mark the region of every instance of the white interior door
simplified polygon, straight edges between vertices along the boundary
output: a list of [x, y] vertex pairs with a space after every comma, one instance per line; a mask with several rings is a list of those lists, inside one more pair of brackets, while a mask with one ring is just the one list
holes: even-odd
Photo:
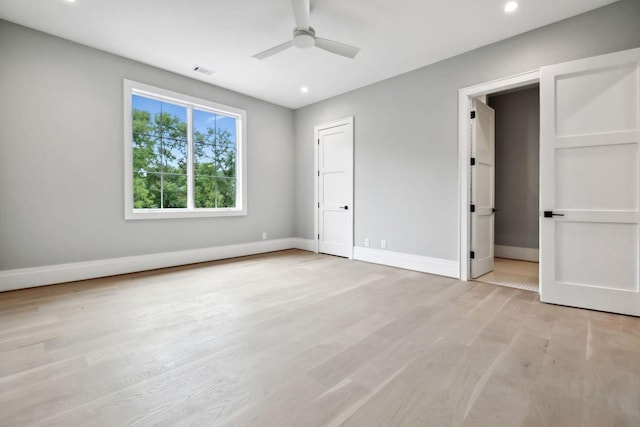
[[471, 248], [472, 254], [471, 261], [471, 277], [476, 278], [493, 270], [494, 262], [494, 250], [495, 164], [495, 114], [494, 110], [479, 100], [474, 100], [473, 104], [471, 124], [471, 153], [472, 157], [471, 176]]
[[316, 128], [318, 149], [317, 153], [318, 169], [318, 228], [318, 252], [352, 258], [353, 242], [353, 123], [351, 119], [333, 124], [322, 126]]
[[542, 210], [540, 224], [541, 275], [540, 286], [541, 300], [545, 302], [640, 316], [639, 270], [640, 254], [639, 222], [640, 118], [640, 48], [612, 54], [541, 68], [541, 158], [540, 205]]

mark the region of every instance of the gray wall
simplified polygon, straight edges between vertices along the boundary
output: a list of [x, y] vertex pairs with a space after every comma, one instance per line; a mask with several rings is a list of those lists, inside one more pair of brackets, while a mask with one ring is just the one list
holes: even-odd
[[489, 105], [495, 109], [495, 155], [496, 159], [495, 176], [495, 206], [498, 210], [495, 216], [495, 244], [499, 245], [529, 248], [539, 248], [539, 140], [540, 118], [539, 87], [521, 91], [489, 97]]
[[[268, 231], [270, 238], [313, 238], [313, 125], [355, 115], [355, 235], [357, 247], [368, 237], [377, 248], [382, 238], [388, 240], [388, 250], [453, 260], [457, 259], [457, 89], [526, 71], [545, 65], [640, 46], [640, 1], [625, 0], [612, 5], [295, 111], [290, 110], [2, 21], [0, 23], [0, 270], [217, 246], [260, 240], [261, 231]], [[248, 217], [123, 221], [123, 147], [122, 78], [130, 79], [248, 110]]]
[[379, 248], [381, 238], [388, 240], [388, 250], [451, 260], [458, 260], [457, 92], [461, 88], [536, 69], [541, 66], [640, 46], [640, 1], [626, 0], [411, 72], [295, 111], [296, 169], [296, 237], [311, 239], [313, 232], [313, 127], [318, 124], [353, 115], [355, 120], [355, 245], [362, 246], [365, 238], [370, 238], [374, 248]]
[[[294, 171], [293, 112], [287, 109], [12, 24], [0, 20], [0, 270], [217, 246], [261, 240], [261, 231], [267, 231], [270, 238], [286, 238], [294, 236]], [[247, 110], [248, 118], [248, 217], [125, 221], [123, 210], [123, 77]]]

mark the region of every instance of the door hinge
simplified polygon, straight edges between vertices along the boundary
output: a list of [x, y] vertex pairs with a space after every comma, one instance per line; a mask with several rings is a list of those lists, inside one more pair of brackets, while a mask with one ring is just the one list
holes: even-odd
[[319, 146], [320, 141], [318, 138], [317, 143]]
[[471, 166], [475, 166], [476, 164], [476, 159], [472, 157], [471, 159], [470, 157], [470, 164]]
[[318, 208], [320, 208], [320, 203], [318, 201]]
[[475, 119], [476, 117], [476, 111], [471, 111], [470, 113], [470, 117], [471, 119]]
[[475, 253], [476, 252], [472, 251], [470, 253], [470, 259], [475, 259]]
[[319, 178], [320, 174], [319, 170], [318, 169], [317, 175]]
[[318, 234], [318, 240], [320, 240], [320, 234]]
[[474, 213], [475, 211], [475, 206], [476, 205], [472, 204], [470, 206], [470, 212]]

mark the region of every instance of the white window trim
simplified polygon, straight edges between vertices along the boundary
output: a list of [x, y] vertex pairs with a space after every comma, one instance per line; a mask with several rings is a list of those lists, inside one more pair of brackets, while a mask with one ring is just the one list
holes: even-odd
[[[125, 220], [183, 218], [202, 217], [247, 216], [247, 168], [246, 141], [247, 137], [246, 126], [247, 114], [245, 110], [223, 105], [130, 80], [124, 79], [124, 207]], [[178, 209], [134, 209], [133, 198], [133, 168], [132, 97], [133, 93], [166, 101], [176, 104], [187, 106], [189, 116], [194, 107], [235, 118], [237, 139], [236, 150], [236, 208], [196, 208], [192, 206]], [[193, 190], [193, 164], [188, 164], [188, 177], [189, 181], [188, 190], [190, 196]], [[188, 149], [192, 151], [192, 122], [189, 118]], [[188, 197], [190, 205], [193, 197]]]

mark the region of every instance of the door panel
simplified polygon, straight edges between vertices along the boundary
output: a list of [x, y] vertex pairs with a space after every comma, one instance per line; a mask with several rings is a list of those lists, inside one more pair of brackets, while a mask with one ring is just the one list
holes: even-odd
[[320, 138], [320, 148], [322, 154], [320, 158], [321, 164], [320, 163], [321, 168], [328, 170], [335, 170], [344, 171], [347, 167], [347, 159], [350, 151], [348, 145], [345, 141], [346, 136], [345, 131], [342, 127], [339, 127], [321, 131]]
[[556, 78], [557, 107], [556, 111], [557, 137], [620, 131], [635, 129], [637, 125], [638, 109], [637, 95], [638, 89], [636, 64], [622, 63], [609, 68], [600, 68], [564, 74]]
[[[474, 168], [474, 172], [476, 175], [476, 183], [479, 189], [484, 185], [480, 183], [486, 183], [486, 186], [490, 186], [495, 172], [493, 165], [477, 162]], [[493, 193], [488, 187], [483, 191], [476, 191], [473, 201], [477, 208], [489, 207], [493, 207]]]
[[627, 51], [546, 67], [541, 70], [541, 209], [564, 216], [541, 217], [540, 235], [541, 271], [540, 291], [541, 301], [626, 314], [640, 315], [640, 234], [640, 151], [638, 145], [640, 141], [640, 89], [640, 49]]
[[562, 261], [556, 263], [556, 280], [561, 283], [568, 283], [612, 289], [632, 291], [637, 291], [638, 261], [638, 226], [634, 224], [617, 224], [611, 223], [559, 221], [556, 225], [556, 234], [555, 239], [556, 257]]
[[[638, 210], [638, 144], [609, 144], [598, 146], [560, 148], [556, 149], [556, 209], [632, 211]], [[616, 169], [602, 167], [603, 164], [616, 164]]]
[[336, 126], [321, 127], [318, 131], [318, 252], [351, 258], [353, 245], [353, 129], [352, 122]]
[[[476, 231], [475, 236], [478, 241], [489, 242], [493, 241], [494, 225], [493, 216], [489, 214], [485, 215], [478, 215], [476, 222]], [[493, 258], [493, 247], [489, 244], [475, 245], [475, 260], [480, 262], [489, 258]], [[491, 271], [493, 263], [491, 261], [491, 267], [487, 272]], [[479, 272], [481, 276], [485, 272]], [[475, 273], [478, 273], [477, 268]], [[486, 262], [490, 262], [490, 261], [483, 261]]]
[[472, 145], [471, 149], [472, 155], [475, 159], [475, 165], [471, 167], [471, 202], [475, 209], [471, 214], [471, 249], [474, 253], [474, 257], [471, 261], [471, 277], [476, 278], [493, 270], [494, 260], [494, 215], [493, 210], [495, 204], [495, 113], [493, 109], [478, 100], [474, 100], [473, 109], [477, 115], [471, 122]]
[[327, 171], [323, 173], [321, 172], [323, 180], [323, 188], [321, 204], [327, 208], [332, 207], [344, 206], [348, 204], [347, 201], [349, 198], [349, 190], [345, 185], [345, 171]]

